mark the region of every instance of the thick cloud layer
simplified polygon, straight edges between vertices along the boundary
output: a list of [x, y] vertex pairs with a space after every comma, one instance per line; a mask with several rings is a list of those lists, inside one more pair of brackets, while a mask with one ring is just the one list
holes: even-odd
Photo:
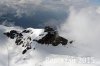
[[56, 25], [57, 24], [64, 20], [65, 18], [66, 20], [67, 14], [63, 3], [60, 5], [59, 3], [61, 2], [58, 2], [58, 4], [53, 4], [53, 1], [47, 2], [49, 1], [41, 0], [13, 0], [7, 1], [9, 0], [2, 0], [4, 1], [0, 2], [0, 15], [1, 19], [0, 17], [0, 22], [5, 21], [5, 20], [9, 22], [15, 22], [16, 25], [19, 25], [25, 27], [31, 27], [29, 26], [33, 27], [37, 27], [40, 26], [41, 28], [41, 24], [45, 24], [43, 23], [47, 22], [51, 23], [48, 21], [52, 20], [57, 21]]
[[68, 17], [69, 13], [69, 7], [71, 6], [80, 7], [78, 8], [85, 7], [88, 5], [88, 0], [74, 0], [76, 1], [68, 0], [8, 0], [10, 1], [6, 0], [4, 0], [0, 2], [0, 22], [6, 21], [11, 22], [15, 22], [16, 25], [18, 25], [22, 26], [26, 28], [27, 27], [42, 27], [46, 24], [44, 23], [48, 23], [52, 25], [56, 24], [59, 25]]
[[80, 55], [81, 56], [91, 56], [95, 58], [96, 59], [100, 59], [100, 55], [99, 51], [100, 49], [99, 47], [100, 45], [99, 46], [100, 42], [99, 38], [100, 40], [100, 36], [99, 32], [100, 34], [100, 28], [99, 30], [100, 26], [100, 22], [98, 21], [100, 21], [99, 17], [100, 19], [100, 14], [98, 8], [100, 7], [93, 7], [81, 8], [80, 11], [78, 11], [73, 7], [71, 8], [70, 9], [70, 15], [69, 17], [64, 24], [61, 25], [61, 30], [60, 32], [62, 36], [63, 34], [63, 36], [71, 38], [75, 40], [75, 44], [74, 45], [77, 49], [78, 50], [76, 54]]

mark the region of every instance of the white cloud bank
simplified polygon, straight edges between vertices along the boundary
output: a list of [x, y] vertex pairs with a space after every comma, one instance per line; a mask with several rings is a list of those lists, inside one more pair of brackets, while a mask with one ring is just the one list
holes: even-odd
[[[60, 30], [61, 35], [66, 36], [64, 37], [73, 38], [71, 39], [75, 40], [74, 47], [76, 47], [77, 51], [76, 55], [77, 54], [80, 56], [91, 56], [95, 58], [96, 59], [100, 59], [100, 52], [99, 54], [100, 46], [99, 48], [100, 44], [100, 16], [98, 8], [99, 9], [98, 5], [97, 7], [92, 7], [88, 6], [90, 7], [80, 8], [80, 9], [78, 12], [77, 9], [74, 8], [74, 6], [70, 8], [70, 13], [69, 17], [64, 24], [61, 25], [61, 32]], [[75, 51], [74, 49], [73, 51]], [[96, 66], [98, 66], [97, 64]], [[100, 62], [99, 63], [100, 65]]]

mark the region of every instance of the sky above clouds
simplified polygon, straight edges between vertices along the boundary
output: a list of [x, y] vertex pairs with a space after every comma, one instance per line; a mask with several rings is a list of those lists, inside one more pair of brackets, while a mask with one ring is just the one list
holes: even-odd
[[[39, 46], [38, 53], [36, 50], [35, 52], [36, 54], [33, 53], [34, 56], [32, 56], [33, 59], [35, 55], [37, 55], [34, 60], [32, 59], [29, 60], [31, 61], [38, 62], [44, 66], [46, 66], [46, 62], [45, 57], [53, 57], [52, 54], [54, 54], [54, 56], [56, 59], [55, 55], [59, 55], [56, 57], [62, 57], [62, 55], [69, 56], [91, 56], [95, 58], [98, 63], [96, 63], [92, 65], [80, 65], [83, 66], [99, 66], [100, 64], [100, 55], [99, 50], [100, 50], [99, 46], [100, 42], [100, 5], [100, 0], [0, 0], [0, 53], [1, 51], [0, 60], [0, 66], [6, 66], [8, 65], [7, 61], [8, 57], [6, 45], [12, 44], [15, 43], [11, 40], [7, 38], [2, 34], [6, 31], [8, 31], [12, 29], [16, 29], [21, 30], [24, 28], [32, 27], [35, 28], [40, 28], [45, 26], [46, 25], [56, 26], [57, 27], [60, 34], [62, 36], [66, 38], [71, 40], [72, 39], [75, 41], [73, 45], [67, 49], [65, 48], [67, 47], [62, 47], [60, 46], [55, 48], [50, 46], [49, 47], [43, 46]], [[73, 65], [67, 64], [69, 66], [77, 66], [77, 64], [71, 64]], [[53, 64], [47, 63], [47, 65], [55, 65], [57, 64]], [[42, 57], [42, 60], [43, 62], [40, 61], [39, 57]], [[62, 63], [57, 65], [61, 66], [64, 63]], [[11, 61], [17, 58], [13, 57], [15, 58], [10, 61], [13, 62]], [[10, 27], [5, 27], [8, 26]], [[47, 49], [49, 48], [50, 50]], [[2, 57], [4, 56], [5, 58]], [[51, 58], [50, 60], [52, 60]], [[6, 60], [6, 64], [5, 62]], [[13, 66], [13, 64], [11, 65]], [[66, 66], [66, 64], [64, 65]], [[7, 26], [4, 26], [5, 25]], [[53, 51], [54, 50], [56, 51]], [[59, 51], [61, 52], [58, 52]], [[29, 63], [30, 65], [30, 62]]]

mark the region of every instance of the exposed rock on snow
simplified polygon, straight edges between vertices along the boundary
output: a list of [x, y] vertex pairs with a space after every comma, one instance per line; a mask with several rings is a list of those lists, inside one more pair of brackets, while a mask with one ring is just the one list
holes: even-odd
[[59, 35], [56, 29], [55, 31], [52, 27], [46, 26], [44, 29], [40, 29], [28, 28], [24, 30], [21, 32], [20, 32], [16, 30], [11, 30], [10, 32], [6, 32], [3, 34], [12, 39], [16, 39], [15, 42], [16, 45], [22, 45], [22, 47], [26, 47], [25, 48], [22, 53], [23, 54], [25, 54], [27, 51], [28, 50], [32, 48], [35, 48], [31, 46], [33, 45], [31, 45], [33, 41], [39, 43], [37, 44], [42, 44], [49, 45], [50, 44], [54, 46], [58, 46], [59, 44], [66, 45], [67, 45], [68, 42], [69, 42], [70, 44], [74, 42], [72, 41], [67, 41], [69, 40], [67, 39], [66, 39], [60, 36]]

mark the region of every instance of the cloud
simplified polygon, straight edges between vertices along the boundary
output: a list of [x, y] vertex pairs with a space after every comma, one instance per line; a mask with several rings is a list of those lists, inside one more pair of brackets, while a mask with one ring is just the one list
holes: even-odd
[[74, 0], [76, 1], [68, 0], [8, 0], [10, 1], [6, 0], [4, 0], [0, 2], [0, 17], [1, 15], [0, 22], [1, 22], [5, 20], [6, 20], [10, 22], [15, 22], [16, 25], [18, 25], [22, 26], [26, 28], [27, 27], [37, 27], [34, 25], [38, 25], [43, 24], [47, 22], [50, 23], [51, 20], [54, 20], [55, 21], [55, 25], [56, 24], [60, 25], [58, 24], [65, 21], [64, 20], [68, 17], [69, 13], [69, 8], [70, 6], [81, 7], [79, 8], [84, 7], [85, 7], [89, 4], [88, 3], [87, 1], [89, 0]]
[[[100, 26], [100, 21], [99, 23], [100, 19], [99, 20], [100, 14], [95, 10], [99, 8], [97, 7], [92, 7], [88, 6], [90, 7], [81, 8], [80, 11], [77, 11], [77, 9], [73, 7], [70, 8], [70, 14], [68, 18], [67, 20], [66, 18], [65, 24], [64, 22], [61, 26], [60, 34], [67, 38], [73, 38], [71, 39], [75, 40], [75, 44], [72, 44], [77, 48], [78, 52], [76, 54], [84, 56], [92, 56], [96, 58], [96, 59], [99, 58], [100, 58], [100, 53], [98, 53], [98, 50], [100, 50], [99, 48], [100, 44], [99, 46], [100, 43], [99, 38], [100, 40], [100, 36], [99, 32], [100, 34], [100, 28], [99, 30]], [[73, 51], [75, 51], [74, 49]]]
[[[93, 6], [89, 4], [87, 0], [68, 0], [8, 0], [4, 0], [0, 2], [0, 16], [4, 15], [5, 14], [12, 15], [19, 18], [23, 17], [23, 15], [27, 15], [29, 18], [27, 18], [27, 19], [31, 18], [29, 16], [31, 15], [35, 15], [34, 19], [35, 18], [40, 19], [47, 19], [47, 20], [43, 20], [43, 22], [46, 21], [47, 24], [60, 25], [60, 29], [57, 29], [60, 31], [60, 35], [64, 36], [66, 38], [75, 40], [75, 41], [72, 48], [72, 46], [68, 48], [62, 46], [54, 47], [48, 46], [43, 46], [39, 45], [37, 51], [33, 51], [35, 52], [31, 55], [29, 53], [29, 55], [32, 59], [29, 60], [28, 63], [33, 63], [32, 65], [34, 65], [36, 61], [36, 63], [41, 62], [41, 64], [43, 60], [44, 63], [45, 61], [45, 57], [49, 56], [51, 54], [59, 55], [80, 56], [92, 56], [99, 59], [100, 57], [100, 53], [98, 52], [99, 48], [100, 40], [99, 42], [100, 36], [100, 21], [99, 23], [100, 19], [99, 18], [100, 16], [98, 7], [91, 7]], [[6, 27], [2, 25], [0, 25], [0, 45], [2, 50], [0, 50], [1, 54], [0, 57], [0, 61], [2, 61], [0, 64], [3, 66], [7, 65], [4, 61], [7, 60], [7, 48], [2, 48], [2, 46], [4, 46], [9, 43], [10, 45], [11, 41], [13, 43], [13, 41], [8, 40], [10, 39], [5, 38], [5, 37], [2, 33], [6, 31], [8, 31], [12, 29], [17, 29], [21, 30], [22, 28], [14, 26], [10, 27]], [[18, 56], [14, 55], [11, 61], [11, 62], [13, 66], [13, 59], [15, 62], [16, 57], [18, 57], [17, 60], [21, 60], [20, 59]], [[19, 23], [25, 24], [24, 23], [27, 25], [30, 21], [29, 20], [26, 24], [25, 21], [27, 20], [24, 21]], [[45, 13], [46, 15], [45, 17], [49, 16], [47, 17], [49, 18], [43, 18]], [[65, 17], [66, 15], [66, 13], [68, 13], [67, 17]], [[4, 56], [5, 56], [5, 58], [1, 58]], [[42, 61], [40, 59], [42, 57]], [[62, 20], [60, 20], [57, 19], [61, 19]], [[66, 21], [63, 20], [66, 19]], [[36, 20], [35, 24], [37, 22]], [[24, 61], [24, 62], [28, 62], [26, 61]], [[48, 14], [49, 12], [49, 15], [46, 14]], [[50, 15], [53, 14], [55, 15]], [[10, 17], [9, 15], [8, 17]], [[4, 18], [3, 16], [2, 18]], [[39, 57], [40, 55], [41, 57]], [[34, 63], [33, 62], [34, 59]], [[22, 62], [23, 64], [23, 60]], [[75, 66], [74, 64], [73, 66]], [[87, 66], [89, 66], [88, 64]], [[53, 17], [54, 16], [56, 17]], [[22, 55], [21, 56], [22, 58]], [[2, 60], [3, 59], [5, 60]]]

